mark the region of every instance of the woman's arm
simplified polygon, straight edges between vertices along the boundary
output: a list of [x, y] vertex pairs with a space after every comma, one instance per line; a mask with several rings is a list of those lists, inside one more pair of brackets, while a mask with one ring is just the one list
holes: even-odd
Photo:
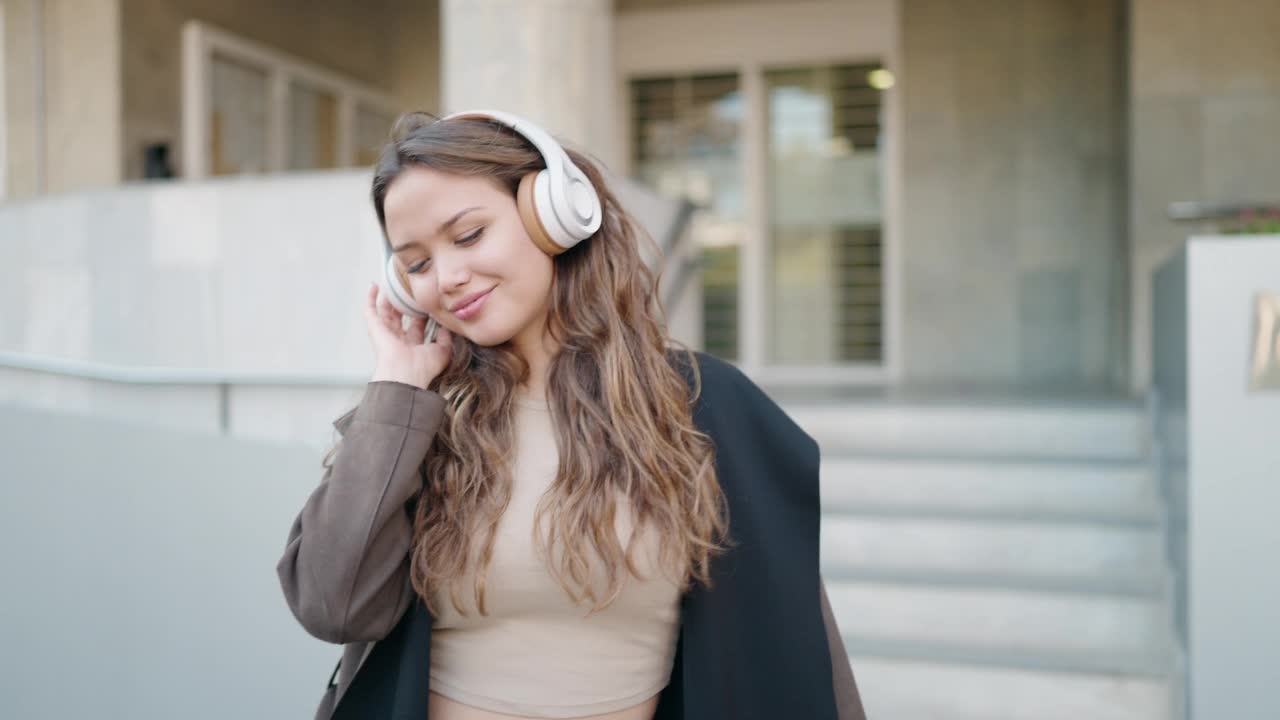
[[288, 605], [302, 626], [312, 635], [333, 643], [380, 640], [387, 635], [409, 605], [413, 592], [407, 577], [413, 525], [405, 504], [416, 496], [421, 486], [420, 467], [443, 416], [444, 400], [439, 394], [397, 381], [370, 382], [338, 445], [333, 461], [293, 524], [277, 571]]
[[838, 720], [865, 720], [865, 714], [848, 657], [825, 590], [825, 582], [820, 579], [820, 593], [823, 618], [830, 652]]

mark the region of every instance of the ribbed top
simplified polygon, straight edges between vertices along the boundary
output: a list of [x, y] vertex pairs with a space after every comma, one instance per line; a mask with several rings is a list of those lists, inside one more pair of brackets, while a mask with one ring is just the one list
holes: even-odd
[[[679, 589], [656, 567], [658, 537], [651, 529], [641, 535], [636, 558], [644, 579], [629, 575], [621, 595], [606, 609], [590, 615], [588, 607], [575, 605], [549, 572], [534, 536], [534, 521], [539, 501], [553, 483], [559, 461], [549, 409], [544, 402], [526, 397], [516, 398], [516, 448], [511, 501], [500, 523], [486, 580], [486, 616], [476, 613], [472, 576], [462, 578], [459, 588], [466, 615], [458, 612], [443, 589], [435, 596], [438, 617], [432, 627], [431, 688], [445, 697], [489, 711], [532, 717], [563, 718], [610, 713], [636, 705], [662, 691], [670, 678], [679, 623]], [[619, 495], [616, 529], [624, 549], [633, 531], [627, 499]], [[603, 572], [596, 578], [603, 588]]]

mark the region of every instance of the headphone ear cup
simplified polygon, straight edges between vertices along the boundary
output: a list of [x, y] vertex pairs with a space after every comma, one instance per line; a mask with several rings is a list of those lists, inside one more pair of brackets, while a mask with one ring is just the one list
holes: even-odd
[[[563, 253], [566, 249], [553, 240], [547, 230], [543, 219], [539, 213], [535, 196], [535, 189], [539, 181], [539, 177], [546, 174], [546, 170], [529, 172], [521, 179], [517, 191], [517, 207], [526, 231], [537, 247], [547, 254], [553, 256]], [[548, 181], [544, 178], [542, 182]]]
[[411, 298], [413, 297], [411, 285], [406, 271], [397, 263], [392, 262], [390, 265], [393, 269], [394, 276], [398, 283], [398, 287], [403, 289], [405, 295]]
[[389, 256], [385, 265], [382, 280], [382, 287], [384, 294], [392, 305], [403, 314], [417, 318], [425, 318], [429, 315], [415, 303], [406, 271], [397, 263], [394, 256]]

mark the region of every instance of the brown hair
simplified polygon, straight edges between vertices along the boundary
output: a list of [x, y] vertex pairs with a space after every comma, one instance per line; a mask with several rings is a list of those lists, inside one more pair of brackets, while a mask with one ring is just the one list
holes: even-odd
[[[602, 200], [603, 222], [596, 234], [555, 258], [547, 328], [558, 348], [549, 366], [547, 392], [560, 458], [557, 475], [537, 510], [538, 543], [554, 577], [575, 602], [589, 601], [595, 610], [608, 605], [620, 592], [626, 571], [638, 575], [632, 552], [641, 527], [656, 529], [661, 545], [659, 564], [684, 589], [696, 580], [709, 584], [709, 562], [727, 540], [727, 510], [715, 471], [712, 443], [692, 424], [692, 404], [700, 388], [694, 357], [686, 357], [694, 379], [692, 390], [672, 361], [657, 291], [659, 276], [643, 262], [638, 244], [643, 241], [657, 254], [653, 242], [623, 209], [590, 159], [569, 150], [571, 160], [586, 174]], [[448, 584], [453, 605], [463, 612], [456, 580], [474, 567], [476, 608], [485, 613], [485, 573], [492, 556], [498, 522], [511, 498], [514, 392], [530, 370], [509, 344], [485, 348], [456, 336], [451, 364], [431, 384], [447, 399], [447, 414], [422, 469], [424, 483], [416, 504], [411, 567], [412, 585], [434, 611], [432, 591]], [[514, 195], [523, 176], [546, 166], [539, 152], [522, 136], [491, 120], [462, 118], [440, 121], [419, 112], [401, 117], [376, 166], [371, 194], [385, 234], [384, 201], [388, 188], [407, 167], [422, 166], [446, 173], [491, 178]], [[629, 548], [623, 548], [615, 531], [616, 492], [629, 498], [636, 530]], [[598, 588], [592, 578], [603, 576], [606, 586]]]

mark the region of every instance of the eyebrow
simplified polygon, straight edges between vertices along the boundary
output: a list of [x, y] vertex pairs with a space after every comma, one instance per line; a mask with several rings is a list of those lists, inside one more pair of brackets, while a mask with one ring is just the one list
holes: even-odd
[[[438, 231], [441, 234], [447, 231], [459, 221], [467, 214], [474, 211], [483, 209], [480, 205], [463, 209], [459, 211], [440, 225]], [[407, 242], [392, 248], [394, 252], [399, 252], [412, 245], [416, 242], [411, 240]]]

